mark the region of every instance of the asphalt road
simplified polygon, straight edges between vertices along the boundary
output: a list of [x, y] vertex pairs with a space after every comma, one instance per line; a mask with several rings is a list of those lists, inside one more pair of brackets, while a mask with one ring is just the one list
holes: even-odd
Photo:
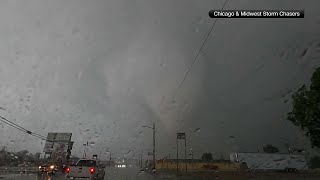
[[[225, 180], [319, 180], [320, 176], [307, 177], [303, 175], [296, 174], [280, 175], [282, 176], [269, 174], [265, 175], [256, 175], [248, 177], [249, 176], [237, 176], [225, 174], [220, 174], [212, 175], [209, 177], [193, 176], [195, 177], [183, 177], [177, 178], [173, 175], [163, 176], [153, 176], [147, 173], [139, 174], [139, 169], [131, 168], [106, 168], [106, 175], [105, 180], [160, 180], [164, 179], [169, 180], [182, 180], [209, 179], [216, 180], [214, 179]], [[24, 174], [20, 175], [19, 174], [15, 175], [11, 174], [12, 175], [0, 175], [0, 180], [57, 180], [68, 180], [63, 176], [59, 176], [59, 175], [51, 177], [39, 177], [33, 174], [25, 175]]]
[[[147, 173], [143, 173], [139, 174], [139, 169], [133, 168], [106, 168], [106, 173], [105, 180], [152, 180], [157, 178], [154, 178], [154, 177]], [[17, 174], [10, 174], [8, 175], [0, 175], [0, 180], [49, 180], [66, 180], [68, 179], [61, 175], [59, 175], [48, 177], [47, 176], [39, 177], [34, 174], [28, 174], [30, 175], [22, 174], [23, 175]]]

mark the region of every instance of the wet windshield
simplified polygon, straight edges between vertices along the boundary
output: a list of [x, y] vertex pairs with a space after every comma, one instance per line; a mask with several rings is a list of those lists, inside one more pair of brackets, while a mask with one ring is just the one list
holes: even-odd
[[[90, 173], [100, 175], [99, 179], [219, 179], [274, 179], [280, 177], [294, 180], [303, 177], [320, 179], [320, 0], [25, 0], [0, 0], [0, 178], [9, 178], [13, 175], [20, 174], [22, 179], [60, 179], [79, 172], [69, 172], [78, 161], [80, 166], [95, 166]], [[96, 167], [92, 160], [103, 163]]]

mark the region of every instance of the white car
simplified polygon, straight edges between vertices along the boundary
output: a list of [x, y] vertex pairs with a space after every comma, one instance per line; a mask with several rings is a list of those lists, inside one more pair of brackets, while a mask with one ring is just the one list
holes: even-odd
[[67, 173], [66, 177], [72, 179], [79, 179], [98, 180], [103, 180], [105, 175], [105, 167], [100, 163], [98, 163], [98, 161], [94, 159], [80, 159], [76, 164], [75, 166], [70, 166], [66, 168], [66, 173]]

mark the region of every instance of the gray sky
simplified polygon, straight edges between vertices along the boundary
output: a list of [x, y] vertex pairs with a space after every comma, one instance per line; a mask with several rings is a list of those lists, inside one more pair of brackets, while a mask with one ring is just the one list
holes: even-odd
[[[151, 151], [152, 131], [140, 126], [157, 124], [157, 148], [159, 157], [175, 152], [175, 135], [176, 131], [187, 132], [189, 146], [193, 148], [197, 157], [207, 150], [216, 153], [235, 151], [254, 151], [263, 144], [270, 143], [280, 146], [287, 142], [302, 147], [306, 141], [298, 130], [285, 120], [285, 115], [290, 109], [290, 102], [284, 103], [290, 96], [290, 92], [308, 80], [314, 68], [319, 65], [320, 21], [320, 2], [316, 0], [229, 0], [225, 9], [306, 9], [305, 19], [219, 19], [196, 64], [179, 92], [174, 104], [172, 100], [178, 87], [215, 19], [208, 18], [208, 11], [212, 9], [221, 9], [224, 0], [202, 0], [198, 1], [184, 0], [68, 0], [30, 0], [26, 1], [2, 0], [0, 4], [0, 54], [1, 58], [0, 73], [0, 106], [7, 110], [0, 110], [0, 114], [26, 128], [44, 135], [50, 132], [72, 132], [75, 145], [73, 153], [80, 155], [83, 151], [82, 144], [87, 141], [96, 143], [89, 152], [94, 153], [106, 152], [107, 148], [117, 155], [124, 154], [131, 157], [141, 150]], [[0, 143], [14, 150], [28, 149], [32, 152], [42, 151], [43, 145], [42, 141], [1, 124], [1, 136]], [[305, 56], [300, 56], [306, 48], [307, 52]]]

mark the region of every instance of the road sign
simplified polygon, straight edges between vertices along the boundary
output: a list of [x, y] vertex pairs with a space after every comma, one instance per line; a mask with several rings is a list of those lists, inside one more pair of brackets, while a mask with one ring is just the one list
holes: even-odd
[[185, 139], [186, 135], [185, 137], [185, 133], [177, 133], [177, 139]]

